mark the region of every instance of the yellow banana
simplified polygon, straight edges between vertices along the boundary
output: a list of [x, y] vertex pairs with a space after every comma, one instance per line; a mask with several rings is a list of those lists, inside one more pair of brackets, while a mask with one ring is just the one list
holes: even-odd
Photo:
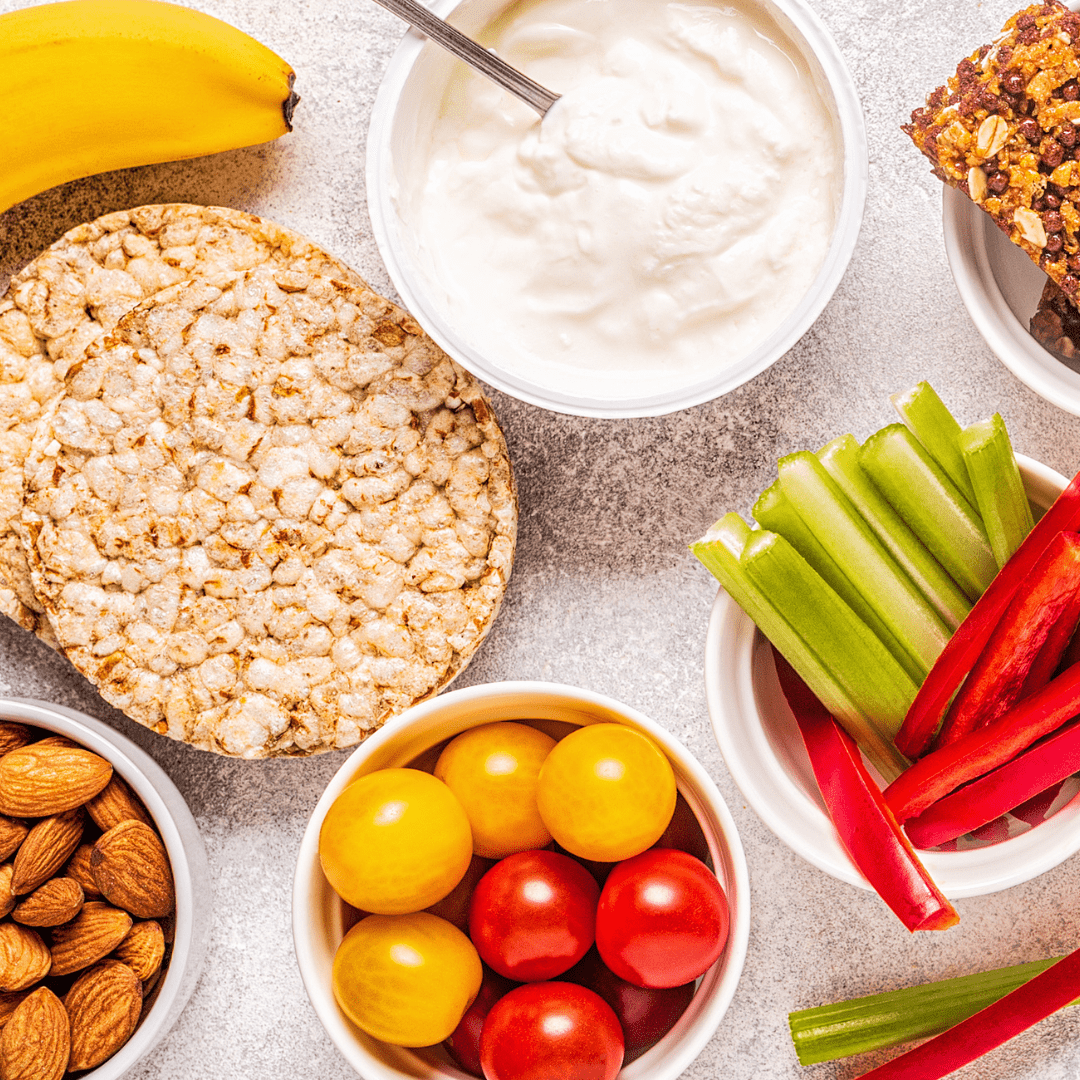
[[114, 169], [191, 157], [268, 141], [291, 130], [294, 72], [280, 57], [236, 28], [200, 12], [156, 0], [66, 0], [0, 15], [0, 69], [4, 86], [0, 102], [0, 212], [30, 196], [62, 182]]

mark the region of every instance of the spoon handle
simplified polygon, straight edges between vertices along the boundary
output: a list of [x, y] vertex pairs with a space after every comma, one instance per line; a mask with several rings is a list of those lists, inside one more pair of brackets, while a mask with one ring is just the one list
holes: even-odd
[[412, 26], [532, 107], [543, 117], [559, 96], [535, 82], [459, 31], [415, 0], [375, 0], [382, 6]]

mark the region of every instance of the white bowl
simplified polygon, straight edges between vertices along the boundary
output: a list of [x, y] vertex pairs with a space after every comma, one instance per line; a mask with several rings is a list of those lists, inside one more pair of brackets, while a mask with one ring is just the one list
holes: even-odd
[[[617, 378], [603, 395], [583, 396], [504, 370], [496, 356], [483, 354], [445, 312], [437, 283], [432, 281], [418, 254], [419, 241], [399, 214], [395, 200], [412, 161], [426, 151], [423, 133], [431, 128], [454, 60], [415, 31], [408, 32], [389, 64], [373, 108], [367, 146], [367, 194], [374, 235], [388, 273], [404, 303], [430, 336], [448, 353], [484, 381], [517, 398], [555, 411], [585, 416], [620, 417], [658, 415], [693, 406], [733, 390], [768, 367], [790, 349], [816, 320], [841, 280], [853, 250], [861, 223], [868, 181], [868, 157], [864, 121], [857, 93], [840, 53], [822, 22], [804, 0], [760, 0], [758, 6], [777, 23], [804, 57], [824, 102], [831, 106], [842, 137], [844, 160], [842, 198], [829, 250], [813, 284], [800, 303], [763, 343], [734, 365], [706, 379], [680, 385], [673, 380], [645, 395], [624, 389]], [[429, 7], [443, 18], [454, 12], [454, 26], [474, 35], [511, 4], [511, 0], [436, 0]]]
[[211, 892], [209, 868], [205, 848], [191, 812], [179, 791], [157, 763], [135, 744], [104, 723], [72, 709], [33, 700], [0, 698], [0, 717], [66, 736], [109, 761], [117, 774], [129, 784], [150, 813], [167, 851], [174, 877], [176, 897], [175, 934], [166, 971], [154, 990], [153, 1003], [129, 1041], [100, 1067], [80, 1075], [85, 1080], [119, 1080], [130, 1073], [141, 1060], [162, 1042], [186, 1005], [198, 980], [207, 951], [211, 921]]
[[1029, 332], [1030, 319], [1034, 315], [1047, 277], [1028, 256], [999, 230], [988, 215], [957, 190], [945, 186], [943, 193], [943, 229], [947, 258], [959, 294], [975, 326], [995, 355], [1028, 387], [1061, 409], [1080, 415], [1080, 364], [1077, 370], [1041, 346]]
[[744, 854], [731, 815], [711, 778], [679, 742], [650, 719], [611, 698], [566, 686], [539, 682], [505, 682], [452, 691], [409, 709], [366, 740], [347, 760], [318, 801], [302, 841], [294, 883], [293, 935], [301, 975], [318, 1018], [349, 1064], [366, 1080], [405, 1080], [409, 1078], [449, 1078], [470, 1080], [439, 1047], [413, 1050], [387, 1045], [364, 1034], [339, 1009], [331, 988], [333, 956], [344, 934], [345, 907], [323, 876], [318, 857], [318, 836], [328, 808], [350, 781], [378, 769], [405, 766], [438, 744], [471, 727], [500, 720], [558, 721], [575, 725], [616, 721], [644, 732], [662, 747], [672, 764], [679, 789], [702, 827], [716, 872], [728, 898], [731, 922], [724, 954], [705, 974], [688, 1008], [672, 1030], [654, 1047], [620, 1072], [621, 1080], [673, 1080], [687, 1068], [712, 1036], [732, 998], [745, 960], [749, 930], [749, 883]]
[[[714, 732], [731, 775], [752, 808], [777, 837], [804, 859], [837, 879], [868, 889], [872, 888], [847, 854], [827, 815], [797, 725], [779, 688], [769, 644], [752, 622], [721, 587], [713, 604], [706, 644], [705, 670], [707, 702]], [[1037, 827], [996, 844], [956, 851], [928, 851], [919, 855], [939, 888], [951, 899], [988, 894], [1030, 880], [1080, 851], [1080, 794]], [[1044, 510], [1068, 482], [1061, 474], [1033, 460], [1017, 455], [1032, 506]]]

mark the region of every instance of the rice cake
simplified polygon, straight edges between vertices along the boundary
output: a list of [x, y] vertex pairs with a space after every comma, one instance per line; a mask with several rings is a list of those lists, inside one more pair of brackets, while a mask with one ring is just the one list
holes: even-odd
[[477, 382], [433, 344], [407, 314], [366, 289], [323, 276], [263, 268], [223, 280], [188, 282], [147, 298], [65, 375], [66, 390], [41, 420], [33, 444], [20, 531], [37, 591], [65, 653], [109, 701], [146, 726], [208, 750], [245, 757], [306, 754], [353, 745], [395, 713], [440, 690], [461, 670], [490, 628], [510, 576], [516, 533], [516, 499], [505, 442]]
[[234, 209], [169, 203], [113, 213], [72, 229], [14, 277], [0, 303], [0, 611], [55, 646], [51, 629], [32, 590], [24, 554], [13, 529], [21, 508], [24, 463], [38, 418], [63, 387], [64, 373], [145, 297], [184, 280], [268, 266], [296, 271], [325, 273], [357, 285], [365, 284], [352, 271], [291, 230]]

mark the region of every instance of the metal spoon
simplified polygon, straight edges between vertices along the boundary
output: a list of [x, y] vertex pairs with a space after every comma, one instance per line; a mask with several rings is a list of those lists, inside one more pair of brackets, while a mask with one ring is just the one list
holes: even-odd
[[382, 6], [412, 26], [532, 107], [543, 117], [560, 95], [555, 94], [532, 80], [434, 14], [415, 0], [375, 0]]

